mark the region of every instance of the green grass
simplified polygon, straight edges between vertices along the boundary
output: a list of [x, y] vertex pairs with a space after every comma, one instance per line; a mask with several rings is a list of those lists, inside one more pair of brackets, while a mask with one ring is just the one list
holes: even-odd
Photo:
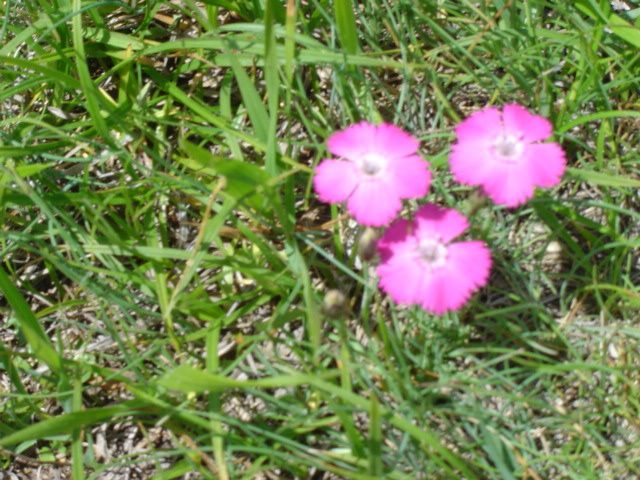
[[[197, 478], [494, 479], [557, 479], [638, 478], [640, 474], [640, 328], [639, 209], [640, 2], [629, 0], [630, 12], [613, 12], [607, 1], [454, 1], [246, 0], [101, 2], [6, 0], [0, 32], [0, 469], [26, 475], [31, 462], [76, 480], [139, 468], [144, 478], [172, 479], [195, 473]], [[391, 121], [418, 135], [435, 177], [428, 200], [468, 211], [471, 190], [451, 183], [446, 162], [454, 124], [483, 105], [518, 102], [551, 119], [571, 164], [561, 186], [512, 211], [489, 205], [473, 214], [473, 235], [491, 244], [495, 261], [491, 281], [462, 311], [436, 318], [419, 310], [395, 307], [379, 292], [368, 264], [361, 268], [352, 247], [359, 234], [338, 208], [320, 205], [311, 190], [311, 169], [327, 154], [323, 143], [330, 133], [360, 119]], [[348, 303], [341, 315], [327, 316], [322, 299], [332, 288], [342, 291]], [[125, 430], [135, 437], [128, 448]]]

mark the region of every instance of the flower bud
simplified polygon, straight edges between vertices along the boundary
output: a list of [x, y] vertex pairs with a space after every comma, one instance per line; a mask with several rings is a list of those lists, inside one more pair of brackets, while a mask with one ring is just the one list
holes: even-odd
[[345, 314], [347, 310], [347, 298], [340, 290], [332, 289], [327, 292], [324, 298], [323, 305], [323, 311], [326, 315], [331, 317], [338, 318]]
[[364, 261], [368, 261], [372, 260], [375, 256], [377, 252], [377, 243], [379, 235], [374, 229], [370, 228], [366, 228], [362, 233], [358, 241], [358, 251], [360, 258]]

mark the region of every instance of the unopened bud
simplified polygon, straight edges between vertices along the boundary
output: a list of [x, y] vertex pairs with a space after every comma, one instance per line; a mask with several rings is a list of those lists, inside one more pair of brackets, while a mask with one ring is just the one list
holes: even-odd
[[466, 213], [468, 217], [472, 217], [474, 215], [483, 208], [488, 205], [489, 205], [489, 201], [488, 197], [478, 190], [475, 190], [470, 196], [467, 201], [468, 208]]
[[360, 258], [364, 261], [369, 261], [374, 258], [377, 252], [377, 242], [379, 235], [374, 229], [370, 228], [366, 228], [362, 233], [358, 241], [358, 251]]
[[327, 292], [324, 298], [323, 306], [323, 310], [325, 314], [331, 317], [337, 318], [342, 316], [347, 310], [347, 300], [345, 296], [340, 290], [332, 289]]

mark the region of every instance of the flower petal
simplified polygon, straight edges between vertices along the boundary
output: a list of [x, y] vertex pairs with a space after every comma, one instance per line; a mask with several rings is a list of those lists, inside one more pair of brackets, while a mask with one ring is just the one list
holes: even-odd
[[353, 192], [356, 188], [359, 180], [359, 172], [356, 166], [352, 162], [339, 160], [325, 159], [316, 167], [313, 181], [315, 190], [321, 201], [326, 202], [333, 203], [345, 201]]
[[460, 235], [468, 228], [468, 222], [466, 218], [455, 209], [450, 209], [442, 208], [434, 204], [427, 204], [422, 206], [415, 216], [415, 235], [419, 238], [434, 238], [439, 239], [444, 242], [448, 242]]
[[393, 124], [384, 123], [377, 126], [375, 140], [372, 151], [390, 159], [400, 158], [415, 154], [419, 147], [419, 141], [410, 134]]
[[529, 142], [533, 142], [545, 140], [552, 135], [552, 124], [545, 118], [531, 113], [521, 105], [515, 104], [508, 104], [503, 107], [503, 118], [505, 133], [519, 137]]
[[484, 242], [480, 241], [464, 241], [450, 244], [448, 252], [448, 260], [447, 265], [451, 268], [463, 273], [466, 282], [474, 289], [479, 288], [487, 284], [492, 263], [490, 250]]
[[422, 307], [429, 312], [439, 314], [458, 309], [466, 303], [474, 291], [485, 285], [488, 279], [491, 266], [491, 258], [489, 250], [483, 242], [478, 241], [460, 242], [449, 244], [447, 264], [441, 268], [434, 270], [431, 275], [426, 276], [422, 291], [418, 293]]
[[417, 294], [418, 298], [418, 303], [422, 308], [428, 312], [439, 316], [449, 310], [457, 308], [462, 303], [455, 299], [453, 301], [448, 298], [449, 292], [454, 292], [457, 287], [456, 283], [456, 279], [447, 274], [448, 273], [441, 269], [428, 276], [422, 286], [422, 290]]
[[418, 292], [422, 292], [425, 278], [428, 274], [415, 257], [415, 249], [407, 247], [400, 249], [394, 253], [394, 256], [383, 262], [377, 267], [376, 272], [380, 280], [379, 287], [391, 297], [396, 303], [404, 305], [410, 305], [419, 303], [418, 296]]
[[460, 140], [458, 143], [453, 145], [449, 159], [450, 169], [455, 180], [460, 183], [470, 185], [480, 185], [492, 176], [496, 160], [491, 154], [489, 148], [488, 139], [475, 139], [473, 140]]
[[352, 125], [341, 131], [333, 133], [327, 140], [328, 151], [337, 156], [353, 160], [359, 159], [363, 154], [368, 153], [375, 144], [375, 140], [377, 133], [377, 127], [365, 121]]
[[500, 171], [496, 173], [493, 177], [482, 184], [484, 192], [497, 204], [503, 205], [512, 208], [523, 204], [534, 196], [535, 186], [534, 180], [530, 174], [528, 162], [522, 161], [517, 164], [511, 164], [502, 166]]
[[403, 219], [398, 219], [391, 224], [385, 231], [381, 238], [378, 240], [377, 245], [378, 252], [381, 258], [381, 262], [384, 262], [391, 258], [394, 254], [405, 251], [409, 243], [415, 244], [415, 239], [410, 233], [411, 223]]
[[396, 190], [401, 197], [405, 199], [424, 197], [427, 193], [431, 182], [431, 174], [428, 168], [428, 163], [417, 155], [412, 155], [402, 158], [398, 158], [391, 161], [388, 166], [388, 170], [395, 184]]
[[387, 224], [392, 221], [401, 209], [402, 206], [400, 198], [394, 187], [390, 182], [383, 180], [366, 180], [360, 183], [348, 200], [347, 207], [349, 211], [360, 224], [367, 226], [382, 226]]
[[566, 167], [565, 153], [558, 143], [543, 143], [541, 144], [532, 144], [528, 146], [526, 151], [529, 173], [534, 183], [540, 187], [553, 187], [559, 183]]
[[487, 107], [472, 114], [456, 126], [455, 130], [457, 138], [461, 142], [466, 142], [478, 139], [485, 141], [488, 138], [494, 139], [503, 133], [502, 115], [499, 109], [492, 107]]

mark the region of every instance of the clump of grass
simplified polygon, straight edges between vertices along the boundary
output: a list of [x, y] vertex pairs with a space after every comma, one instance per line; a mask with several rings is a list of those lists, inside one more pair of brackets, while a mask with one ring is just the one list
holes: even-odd
[[[639, 474], [638, 377], [638, 195], [638, 33], [633, 12], [613, 12], [607, 2], [489, 2], [327, 1], [105, 2], [59, 1], [53, 2], [6, 2], [0, 29], [0, 201], [1, 207], [0, 439], [2, 470], [27, 477], [38, 468], [70, 478], [191, 478], [636, 478]], [[452, 184], [445, 173], [452, 125], [478, 107], [515, 101], [552, 119], [571, 164], [562, 186], [513, 212], [490, 206], [475, 213], [476, 234], [494, 247], [493, 281], [461, 312], [440, 317], [391, 305], [377, 292], [370, 268], [356, 259], [357, 234], [339, 210], [318, 205], [310, 189], [311, 170], [325, 155], [324, 139], [332, 131], [360, 119], [391, 121], [417, 134], [437, 176], [429, 199], [461, 208], [470, 190]], [[332, 289], [341, 290], [347, 304], [333, 317], [321, 308], [325, 293]]]

